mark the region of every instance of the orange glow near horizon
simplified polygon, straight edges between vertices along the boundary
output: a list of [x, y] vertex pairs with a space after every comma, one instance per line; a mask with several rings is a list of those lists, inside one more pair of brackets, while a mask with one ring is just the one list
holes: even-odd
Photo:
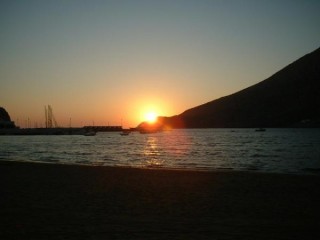
[[[96, 98], [96, 102], [91, 102], [83, 106], [91, 105], [91, 109], [80, 108], [74, 103], [63, 104], [60, 102], [55, 102], [51, 104], [54, 116], [59, 126], [64, 127], [81, 127], [89, 125], [102, 126], [118, 126], [122, 125], [125, 128], [136, 127], [143, 122], [155, 123], [160, 116], [172, 116], [179, 112], [175, 106], [178, 102], [176, 99], [168, 98], [151, 90], [149, 93], [134, 95], [125, 96], [121, 101], [113, 102], [107, 101], [104, 95], [102, 99]], [[22, 128], [33, 127], [45, 127], [45, 119], [44, 108], [40, 103], [39, 106], [32, 108], [26, 108], [22, 111], [16, 110], [12, 107], [8, 107], [6, 108], [10, 115], [12, 121], [15, 121], [16, 125]]]
[[154, 93], [154, 95], [149, 93], [148, 95], [135, 98], [130, 101], [130, 106], [129, 104], [127, 105], [129, 110], [128, 112], [128, 116], [130, 116], [132, 122], [134, 122], [133, 126], [135, 126], [143, 122], [147, 122], [152, 123], [156, 122], [157, 118], [160, 116], [170, 116], [175, 114], [175, 111], [172, 106], [168, 100], [162, 100], [165, 98], [162, 96]]

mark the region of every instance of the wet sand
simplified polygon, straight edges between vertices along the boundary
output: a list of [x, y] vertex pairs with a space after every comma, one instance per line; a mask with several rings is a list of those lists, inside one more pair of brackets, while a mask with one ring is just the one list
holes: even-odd
[[210, 172], [138, 169], [123, 168], [74, 166], [8, 162], [0, 161], [0, 239], [196, 239], [320, 239], [320, 176], [315, 176], [224, 171]]

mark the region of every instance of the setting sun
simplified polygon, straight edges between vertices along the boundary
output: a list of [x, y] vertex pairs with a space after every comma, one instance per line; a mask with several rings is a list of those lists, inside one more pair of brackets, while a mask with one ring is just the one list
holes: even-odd
[[145, 114], [145, 117], [146, 121], [151, 122], [155, 122], [157, 118], [157, 114], [154, 112], [149, 112]]

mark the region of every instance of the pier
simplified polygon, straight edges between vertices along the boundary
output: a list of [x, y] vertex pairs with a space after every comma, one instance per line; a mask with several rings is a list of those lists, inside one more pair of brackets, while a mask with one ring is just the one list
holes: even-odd
[[123, 130], [121, 126], [85, 126], [81, 128], [65, 128], [61, 127], [53, 128], [25, 128], [19, 129], [21, 128], [4, 129], [0, 129], [0, 135], [84, 135], [89, 132], [116, 132], [121, 131]]
[[123, 130], [122, 126], [86, 126], [82, 127], [86, 130], [88, 130], [98, 132], [106, 132], [121, 131]]

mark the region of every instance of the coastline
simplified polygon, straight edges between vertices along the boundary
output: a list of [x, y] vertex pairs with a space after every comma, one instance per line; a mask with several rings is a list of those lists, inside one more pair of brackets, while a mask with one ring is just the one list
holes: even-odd
[[300, 239], [319, 239], [320, 191], [320, 177], [312, 175], [298, 175], [232, 171], [200, 171], [128, 168], [122, 167], [77, 166], [4, 161], [0, 161], [0, 206], [0, 239], [7, 239]]

